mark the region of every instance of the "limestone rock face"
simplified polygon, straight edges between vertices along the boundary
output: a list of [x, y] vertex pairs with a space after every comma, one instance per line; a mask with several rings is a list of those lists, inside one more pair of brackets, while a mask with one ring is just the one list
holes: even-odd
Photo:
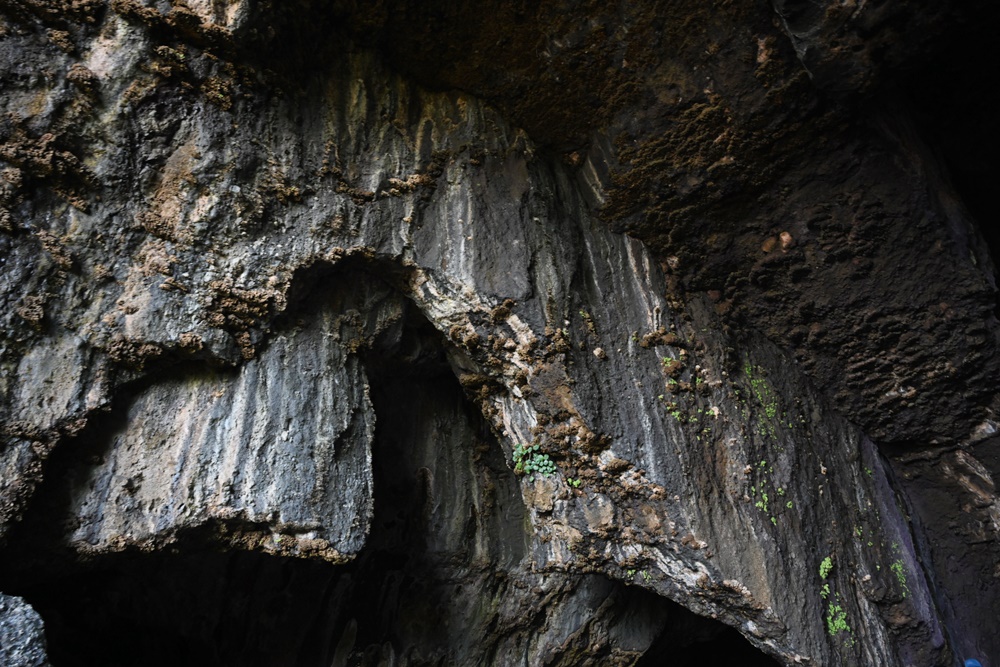
[[375, 418], [357, 360], [342, 356], [343, 348], [329, 340], [332, 314], [320, 312], [310, 329], [276, 338], [259, 357], [242, 364], [238, 374], [204, 375], [160, 383], [132, 397], [123, 429], [115, 436], [106, 457], [79, 479], [72, 511], [80, 525], [70, 539], [82, 549], [108, 550], [126, 538], [129, 543], [161, 542], [177, 531], [207, 522], [269, 523], [303, 543], [286, 547], [293, 552], [323, 550], [331, 561], [355, 555], [364, 543], [372, 513], [371, 449]]
[[716, 17], [699, 8], [565, 2], [534, 9], [498, 1], [461, 9], [446, 3], [40, 1], [0, 2], [0, 247], [0, 416], [0, 590], [23, 596], [45, 618], [53, 664], [427, 665], [438, 664], [624, 665], [738, 659], [744, 664], [945, 665], [996, 651], [997, 556], [996, 284], [988, 239], [917, 125], [881, 87], [909, 58], [884, 31], [921, 32], [930, 14], [902, 24], [885, 8], [819, 13], [820, 5], [730, 6]]

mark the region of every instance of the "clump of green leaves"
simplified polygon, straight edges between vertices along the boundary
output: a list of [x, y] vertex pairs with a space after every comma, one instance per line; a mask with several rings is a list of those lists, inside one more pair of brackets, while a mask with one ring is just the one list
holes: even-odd
[[826, 579], [829, 575], [833, 568], [833, 564], [831, 556], [826, 556], [821, 562], [819, 569], [819, 573], [822, 579]]
[[[827, 611], [825, 619], [828, 633], [832, 637], [845, 632], [852, 636], [852, 631], [847, 621], [847, 612], [840, 603], [840, 594], [831, 591], [830, 582], [823, 584], [820, 593], [821, 597], [827, 601]], [[830, 575], [834, 567], [832, 556], [827, 556], [820, 562], [819, 571], [821, 579], [826, 580]], [[850, 645], [854, 644], [853, 636], [848, 639]]]
[[835, 604], [833, 601], [829, 601], [828, 610], [826, 620], [828, 632], [832, 637], [842, 632], [851, 632], [850, 627], [846, 620], [847, 616], [846, 612], [840, 604]]
[[890, 565], [890, 569], [895, 575], [902, 591], [903, 598], [907, 597], [909, 591], [908, 587], [906, 574], [902, 560], [898, 559]]
[[532, 480], [536, 474], [544, 477], [549, 477], [557, 473], [557, 467], [548, 454], [540, 452], [540, 446], [521, 444], [513, 449], [514, 470], [517, 474], [529, 476]]

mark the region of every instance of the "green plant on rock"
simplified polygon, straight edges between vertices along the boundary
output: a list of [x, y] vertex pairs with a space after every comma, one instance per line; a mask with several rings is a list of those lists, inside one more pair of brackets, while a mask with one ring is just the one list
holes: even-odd
[[[825, 619], [827, 631], [831, 637], [843, 633], [850, 635], [849, 642], [853, 646], [853, 633], [847, 621], [847, 613], [840, 602], [840, 594], [831, 590], [830, 582], [825, 582], [820, 590], [820, 597], [827, 601], [827, 611]], [[822, 580], [827, 580], [835, 566], [831, 556], [827, 556], [821, 562], [819, 568], [819, 574]]]
[[828, 632], [832, 637], [842, 632], [851, 632], [851, 628], [847, 622], [847, 616], [846, 612], [840, 604], [836, 604], [831, 600], [828, 605], [828, 610], [826, 620]]
[[832, 559], [829, 555], [822, 560], [819, 569], [819, 573], [822, 579], [826, 579], [829, 575], [833, 568], [833, 564]]
[[549, 477], [557, 473], [557, 467], [548, 455], [540, 451], [540, 446], [522, 444], [514, 447], [513, 456], [515, 473], [528, 476], [533, 481], [535, 474], [544, 477]]
[[890, 565], [890, 569], [896, 577], [901, 589], [903, 599], [907, 597], [909, 592], [906, 574], [903, 563], [901, 559], [898, 559]]

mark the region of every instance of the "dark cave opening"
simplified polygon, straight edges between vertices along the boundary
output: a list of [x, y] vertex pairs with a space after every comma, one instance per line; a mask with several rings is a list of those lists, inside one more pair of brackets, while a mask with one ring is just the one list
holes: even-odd
[[[383, 605], [386, 601], [444, 597], [443, 582], [419, 579], [406, 564], [409, 554], [394, 551], [368, 554], [357, 566], [337, 567], [328, 564], [249, 553], [200, 552], [193, 548], [189, 553], [115, 557], [106, 559], [97, 567], [21, 591], [44, 617], [51, 663], [56, 667], [101, 667], [199, 665], [301, 666], [406, 664], [417, 665], [455, 664], [429, 650], [423, 660], [419, 648], [394, 645], [400, 622], [414, 626], [414, 611]], [[620, 588], [617, 593], [626, 607], [658, 607], [669, 620], [659, 637], [635, 666], [694, 667], [710, 660], [723, 660], [750, 667], [772, 667], [780, 664], [753, 647], [736, 631], [640, 589]], [[435, 612], [418, 620], [432, 633], [439, 616]], [[494, 653], [484, 664], [505, 664], [505, 656]], [[386, 664], [387, 657], [407, 654], [408, 660]]]
[[983, 238], [993, 262], [994, 277], [1000, 280], [1000, 226], [996, 222], [995, 192], [1000, 173], [995, 157], [1000, 147], [1000, 136], [994, 118], [992, 105], [986, 103], [991, 91], [1000, 83], [1000, 62], [995, 56], [991, 31], [1000, 15], [1000, 7], [993, 3], [975, 1], [956, 9], [955, 21], [946, 27], [941, 41], [920, 60], [911, 65], [900, 81], [909, 100], [921, 132], [948, 173], [948, 179]]
[[[358, 558], [346, 566], [222, 547], [226, 531], [247, 527], [211, 525], [181, 535], [177, 542], [158, 552], [129, 551], [87, 559], [59, 554], [57, 507], [36, 510], [20, 535], [48, 523], [52, 566], [17, 563], [17, 553], [36, 553], [39, 546], [0, 554], [0, 562], [15, 565], [0, 572], [0, 590], [25, 597], [45, 620], [50, 659], [54, 667], [205, 665], [277, 666], [506, 664], [519, 661], [510, 647], [523, 647], [547, 626], [544, 598], [533, 592], [531, 570], [520, 567], [529, 547], [524, 505], [514, 476], [495, 437], [455, 377], [442, 337], [405, 298], [400, 325], [387, 328], [363, 356], [378, 422], [373, 450], [375, 512], [368, 541]], [[648, 649], [637, 664], [683, 667], [714, 659], [757, 665], [777, 665], [732, 629], [642, 589], [613, 582], [598, 575], [563, 575], [561, 604], [574, 605], [574, 589], [587, 589], [599, 605], [612, 609], [605, 622], [647, 627], [640, 640]], [[545, 665], [577, 665], [571, 651], [555, 652]], [[310, 282], [326, 285], [343, 277], [323, 269]], [[602, 665], [603, 655], [594, 655], [586, 664]], [[85, 446], [75, 456], [92, 455]], [[365, 273], [361, 280], [379, 280]]]
[[702, 617], [694, 617], [699, 620], [681, 640], [675, 627], [665, 631], [636, 663], [634, 667], [703, 667], [707, 662], [719, 660], [742, 667], [777, 667], [781, 664], [752, 646], [737, 630], [719, 623], [707, 624]]

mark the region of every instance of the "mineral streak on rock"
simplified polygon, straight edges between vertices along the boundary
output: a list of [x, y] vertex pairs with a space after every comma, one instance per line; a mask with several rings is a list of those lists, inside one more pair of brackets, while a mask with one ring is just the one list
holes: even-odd
[[[845, 129], [854, 95], [873, 95], [885, 73], [852, 44], [888, 44], [894, 13], [846, 15], [776, 2], [778, 14], [735, 2], [716, 17], [683, 2], [673, 9], [557, 6], [520, 12], [496, 1], [471, 11], [402, 3], [139, 2], [31, 2], [1, 2], [0, 257], [3, 329], [0, 335], [0, 589], [25, 596], [48, 619], [61, 658], [91, 665], [102, 659], [91, 633], [167, 627], [182, 640], [163, 661], [245, 664], [630, 664], [670, 653], [661, 645], [723, 632], [666, 601], [736, 629], [757, 651], [787, 665], [945, 665], [996, 640], [955, 605], [962, 578], [940, 571], [956, 544], [911, 520], [940, 489], [960, 489], [950, 515], [975, 516], [964, 527], [977, 569], [996, 548], [997, 498], [987, 444], [995, 440], [996, 295], [988, 249], [906, 115], [887, 111], [857, 131]], [[929, 440], [948, 467], [925, 486], [912, 483]], [[499, 41], [482, 28], [494, 5], [504, 22]], [[444, 54], [413, 45], [438, 29]], [[918, 278], [948, 268], [954, 279], [923, 287]], [[88, 614], [88, 599], [119, 600]], [[923, 334], [909, 332], [916, 302]], [[970, 607], [987, 618], [997, 599]], [[129, 662], [127, 642], [109, 661]]]

